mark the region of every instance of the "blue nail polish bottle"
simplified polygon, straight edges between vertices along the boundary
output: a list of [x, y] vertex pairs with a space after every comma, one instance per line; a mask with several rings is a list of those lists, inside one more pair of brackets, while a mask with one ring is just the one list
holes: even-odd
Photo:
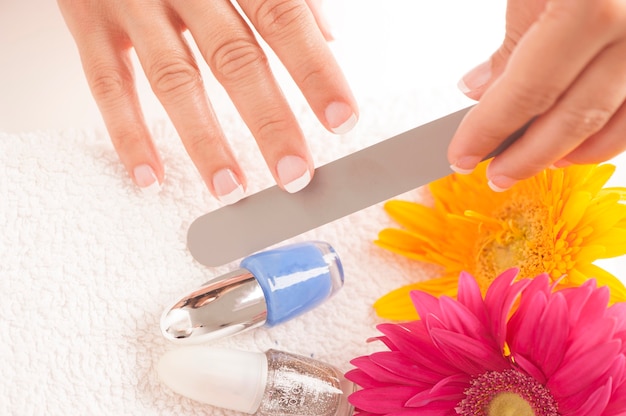
[[329, 298], [343, 286], [343, 271], [340, 259], [329, 244], [322, 242], [303, 242], [256, 253], [243, 259], [240, 264], [240, 268], [210, 281], [198, 289], [185, 296], [164, 312], [161, 321], [161, 329], [164, 336], [170, 340], [188, 343], [204, 342], [220, 338], [264, 325], [269, 327], [279, 324], [302, 314], [314, 308]]

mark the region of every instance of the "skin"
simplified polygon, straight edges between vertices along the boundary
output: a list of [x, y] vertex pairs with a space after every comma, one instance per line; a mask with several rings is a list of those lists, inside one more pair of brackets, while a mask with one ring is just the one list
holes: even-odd
[[[192, 160], [210, 191], [219, 199], [238, 185], [245, 191], [246, 179], [216, 118], [200, 77], [199, 65], [207, 64], [228, 93], [254, 137], [277, 183], [283, 186], [303, 175], [313, 176], [313, 163], [303, 134], [270, 69], [265, 55], [243, 16], [247, 17], [259, 34], [282, 61], [322, 124], [331, 131], [342, 130], [357, 120], [358, 109], [350, 89], [327, 44], [330, 34], [321, 12], [320, 0], [239, 0], [240, 13], [230, 1], [182, 0], [59, 0], [58, 4], [78, 47], [86, 77], [120, 159], [135, 182], [143, 188], [164, 180], [164, 168], [144, 120], [135, 87], [135, 80], [129, 54], [134, 49], [154, 92], [167, 112]], [[186, 29], [190, 32], [206, 63], [196, 62], [182, 34]], [[280, 160], [287, 155], [289, 160], [281, 173], [278, 168]]]
[[502, 45], [478, 71], [479, 75], [468, 73], [461, 84], [467, 96], [480, 101], [466, 116], [456, 133], [449, 148], [448, 156], [454, 170], [465, 172], [471, 171], [477, 163], [510, 134], [536, 116], [534, 122], [523, 137], [490, 163], [487, 173], [492, 188], [497, 191], [507, 189], [518, 181], [532, 176], [550, 166], [562, 167], [571, 164], [598, 163], [609, 159], [626, 150], [626, 1], [620, 0], [508, 0], [506, 35]]
[[[158, 183], [163, 181], [164, 169], [144, 121], [136, 93], [129, 51], [134, 48], [154, 91], [162, 103], [209, 190], [221, 200], [235, 201], [226, 194], [235, 186], [245, 190], [246, 180], [218, 123], [202, 85], [198, 65], [181, 34], [188, 29], [210, 68], [225, 88], [254, 136], [277, 183], [292, 192], [302, 188], [313, 174], [313, 163], [302, 132], [267, 64], [267, 60], [245, 20], [229, 1], [184, 0], [58, 0], [67, 24], [76, 41], [87, 78], [120, 159], [138, 186], [150, 186], [150, 171]], [[462, 121], [449, 148], [448, 157], [453, 169], [465, 174], [511, 133], [533, 118], [535, 120], [524, 136], [491, 162], [487, 172], [491, 188], [502, 191], [546, 168], [606, 161], [626, 149], [626, 44], [626, 0], [509, 0], [507, 4], [506, 35], [502, 45], [488, 60], [463, 78], [461, 85], [465, 94], [479, 102]], [[331, 131], [342, 131], [358, 117], [357, 106], [348, 86], [325, 41], [331, 37], [321, 13], [320, 0], [238, 0], [238, 4], [256, 30], [281, 59], [322, 124]], [[285, 155], [289, 160], [287, 172], [278, 169]], [[299, 182], [297, 189], [287, 186], [292, 181]]]

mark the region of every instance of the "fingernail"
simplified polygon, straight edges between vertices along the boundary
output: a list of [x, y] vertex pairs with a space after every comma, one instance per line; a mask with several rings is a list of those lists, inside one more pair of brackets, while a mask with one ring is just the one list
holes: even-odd
[[357, 123], [357, 117], [350, 106], [341, 102], [332, 102], [327, 107], [325, 111], [325, 116], [328, 124], [332, 132], [336, 134], [344, 134], [350, 131]]
[[157, 194], [160, 190], [160, 185], [157, 177], [154, 171], [150, 166], [146, 164], [136, 166], [133, 170], [133, 174], [136, 185], [141, 189], [143, 193], [148, 194]]
[[280, 181], [285, 190], [290, 193], [294, 193], [304, 188], [311, 181], [311, 176], [308, 165], [305, 160], [300, 157], [289, 155], [280, 159], [277, 165], [277, 174]]
[[517, 182], [515, 179], [505, 176], [496, 176], [488, 180], [488, 185], [493, 191], [498, 192], [503, 192], [511, 188]]
[[490, 80], [492, 72], [491, 71], [491, 61], [489, 60], [484, 62], [471, 70], [460, 79], [457, 85], [459, 89], [464, 93], [468, 93], [477, 89], [483, 86]]
[[472, 173], [480, 161], [481, 159], [475, 156], [466, 156], [459, 159], [449, 167], [455, 172], [461, 174], [468, 174]]
[[244, 195], [244, 190], [242, 185], [234, 174], [230, 169], [225, 168], [218, 171], [213, 177], [213, 186], [217, 197], [223, 204], [232, 204], [240, 200]]
[[573, 164], [572, 163], [564, 159], [560, 159], [550, 166], [550, 168], [555, 169], [560, 168], [564, 168], [569, 166]]

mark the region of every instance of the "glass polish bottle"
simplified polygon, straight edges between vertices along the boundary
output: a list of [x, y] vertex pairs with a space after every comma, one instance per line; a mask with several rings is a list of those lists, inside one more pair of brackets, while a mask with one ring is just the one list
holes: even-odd
[[161, 331], [167, 339], [184, 343], [204, 342], [227, 336], [264, 325], [270, 327], [291, 319], [312, 309], [325, 301], [337, 292], [343, 285], [344, 278], [342, 264], [336, 252], [328, 243], [315, 241], [293, 244], [253, 254], [243, 259], [240, 264], [240, 268], [210, 281], [198, 289], [184, 296], [164, 312], [161, 319]]
[[177, 393], [200, 402], [223, 408], [259, 416], [351, 416], [354, 410], [346, 398], [355, 390], [355, 385], [344, 378], [341, 372], [333, 366], [311, 358], [276, 350], [269, 350], [265, 353], [197, 346], [189, 346], [166, 352], [159, 362], [158, 373], [161, 381]]

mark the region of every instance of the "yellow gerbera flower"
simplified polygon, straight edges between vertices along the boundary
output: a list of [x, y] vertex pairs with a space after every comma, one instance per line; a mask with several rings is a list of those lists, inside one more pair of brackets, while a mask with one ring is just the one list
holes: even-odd
[[404, 229], [390, 228], [381, 231], [376, 242], [380, 246], [413, 259], [441, 266], [441, 274], [434, 279], [405, 286], [391, 292], [377, 301], [374, 306], [379, 315], [388, 319], [405, 320], [418, 319], [409, 296], [411, 290], [425, 291], [437, 296], [443, 295], [456, 296], [458, 276], [463, 270], [475, 276], [483, 292], [498, 275], [512, 267], [520, 268], [519, 278], [528, 278], [547, 272], [558, 287], [578, 286], [590, 277], [596, 278], [600, 286], [605, 285], [611, 289], [612, 302], [626, 300], [626, 290], [621, 282], [607, 271], [593, 264], [596, 259], [615, 257], [626, 253], [626, 206], [619, 202], [626, 200], [626, 188], [602, 188], [616, 169], [612, 164], [594, 165], [574, 165], [561, 169], [547, 169], [534, 177], [521, 181], [505, 192], [495, 193], [488, 188], [485, 174], [487, 162], [483, 162], [469, 175], [452, 174], [428, 185], [435, 201], [433, 206], [398, 200], [386, 202], [385, 209]]

